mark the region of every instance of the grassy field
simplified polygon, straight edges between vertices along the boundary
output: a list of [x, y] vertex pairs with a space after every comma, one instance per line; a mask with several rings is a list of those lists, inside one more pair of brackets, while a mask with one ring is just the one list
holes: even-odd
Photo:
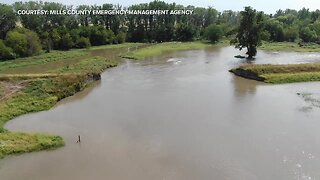
[[303, 64], [281, 65], [259, 64], [259, 65], [254, 64], [252, 65], [244, 65], [234, 69], [229, 70], [239, 76], [241, 76], [246, 78], [253, 79], [270, 83], [278, 84], [283, 83], [305, 82], [312, 81], [320, 81], [320, 64]]
[[[119, 62], [114, 59], [107, 59], [104, 57], [94, 55], [96, 50], [100, 51], [106, 49], [106, 55], [110, 48], [110, 53], [117, 49], [135, 47], [142, 44], [125, 43], [125, 44], [96, 47], [88, 50], [55, 51], [47, 54], [43, 54], [38, 56], [18, 59], [11, 61], [0, 62], [0, 152], [0, 159], [7, 155], [28, 152], [51, 149], [57, 148], [64, 145], [63, 139], [58, 136], [46, 134], [37, 134], [14, 132], [10, 132], [3, 128], [5, 123], [14, 118], [27, 113], [47, 110], [54, 106], [58, 101], [64, 98], [75, 94], [83, 89], [89, 84], [94, 81], [100, 79], [100, 75], [105, 69], [116, 66]], [[51, 63], [57, 64], [58, 61], [58, 66], [50, 66], [40, 73], [37, 71], [24, 74], [24, 69], [36, 68]], [[14, 70], [19, 69], [16, 74], [6, 74], [6, 70]]]
[[143, 43], [122, 43], [124, 44], [111, 45], [95, 46], [94, 46], [89, 49], [90, 51], [93, 50], [109, 49], [115, 49], [124, 48], [128, 48], [135, 47], [143, 45]]
[[54, 149], [60, 147], [64, 145], [64, 143], [61, 137], [45, 134], [39, 134], [21, 133], [3, 132], [5, 133], [0, 133], [0, 159], [4, 157], [6, 156], [4, 155], [17, 154], [24, 153], [28, 152]]
[[65, 66], [59, 69], [53, 71], [51, 72], [60, 73], [100, 73], [104, 70], [118, 65], [118, 62], [114, 60], [110, 60], [100, 57], [92, 57], [94, 58], [89, 58], [85, 59], [78, 63], [70, 65], [71, 66]]
[[140, 59], [144, 59], [170, 52], [175, 51], [190, 50], [201, 49], [214, 46], [224, 46], [228, 44], [228, 41], [221, 41], [220, 43], [214, 44], [207, 43], [205, 42], [196, 41], [194, 42], [170, 42], [155, 44], [150, 44], [150, 46], [131, 52], [130, 52], [125, 55], [122, 56], [125, 58], [138, 60]]
[[288, 51], [305, 52], [320, 52], [320, 45], [316, 44], [311, 44], [303, 46], [300, 47], [298, 43], [294, 42], [271, 42], [273, 43], [267, 42], [263, 42], [262, 46], [261, 46], [258, 48], [262, 50], [277, 51]]
[[36, 65], [46, 64], [50, 62], [63, 61], [71, 58], [80, 57], [88, 54], [89, 53], [83, 50], [72, 50], [70, 51], [54, 51], [50, 53], [47, 53], [36, 56], [25, 58], [20, 58], [13, 60], [0, 62], [0, 73], [2, 73], [10, 69], [24, 68], [25, 67]]
[[0, 85], [0, 98], [4, 96], [5, 94], [4, 86], [1, 84]]

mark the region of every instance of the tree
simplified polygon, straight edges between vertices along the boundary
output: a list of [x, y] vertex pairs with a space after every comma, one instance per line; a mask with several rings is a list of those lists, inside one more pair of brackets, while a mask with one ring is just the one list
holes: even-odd
[[28, 29], [24, 28], [18, 28], [11, 31], [9, 31], [6, 37], [5, 42], [8, 47], [12, 48], [13, 52], [19, 57], [24, 57], [39, 54], [42, 48], [40, 40], [37, 34], [34, 32]]
[[19, 31], [12, 31], [8, 32], [6, 37], [5, 39], [5, 43], [8, 47], [12, 48], [13, 52], [19, 57], [22, 57], [27, 56], [27, 52], [28, 44], [26, 35], [18, 32]]
[[67, 34], [63, 34], [61, 37], [59, 44], [60, 44], [59, 47], [60, 49], [64, 50], [68, 50], [72, 48], [74, 44], [71, 37], [69, 33], [65, 33]]
[[91, 46], [90, 41], [89, 39], [84, 37], [80, 37], [77, 41], [76, 44], [76, 48], [89, 48]]
[[[41, 27], [45, 24], [45, 20], [44, 16], [33, 14], [35, 15], [20, 15], [19, 18], [20, 21], [23, 26], [24, 27], [33, 31], [38, 32], [45, 30]], [[22, 2], [15, 2], [13, 5], [15, 11], [29, 9], [42, 9], [43, 4], [40, 2], [32, 1], [24, 2], [20, 1]]]
[[247, 48], [247, 54], [249, 59], [252, 59], [257, 53], [257, 46], [261, 45], [261, 34], [263, 27], [263, 16], [262, 12], [257, 13], [256, 10], [255, 10], [250, 7], [245, 7], [245, 11], [241, 11], [241, 19], [240, 24], [236, 38], [231, 41], [232, 44], [235, 44], [235, 47], [242, 51], [243, 48]]
[[6, 38], [5, 37], [8, 31], [12, 30], [15, 27], [17, 18], [11, 6], [5, 4], [1, 4], [0, 2], [0, 39]]
[[15, 56], [11, 48], [7, 47], [3, 41], [3, 40], [0, 39], [0, 61], [5, 60], [14, 59], [15, 57]]
[[38, 36], [35, 32], [27, 30], [24, 33], [26, 36], [28, 44], [27, 52], [27, 56], [29, 56], [36, 55], [40, 53], [42, 49], [42, 46], [40, 40]]
[[126, 38], [126, 33], [121, 31], [116, 35], [116, 40], [117, 42], [116, 43], [120, 44], [125, 42]]
[[215, 42], [219, 41], [222, 36], [223, 36], [223, 32], [221, 27], [217, 25], [213, 24], [209, 26], [208, 26], [205, 31], [205, 35], [206, 39], [210, 40], [211, 42]]
[[283, 24], [278, 21], [279, 20], [272, 20], [274, 19], [267, 21], [265, 25], [265, 30], [267, 30], [269, 32], [270, 36], [270, 40], [278, 42], [280, 42], [284, 40], [284, 35]]
[[315, 42], [317, 39], [317, 35], [315, 31], [309, 29], [311, 28], [307, 27], [302, 29], [301, 29], [299, 33], [300, 37], [301, 38], [303, 42]]
[[177, 25], [176, 30], [176, 39], [180, 41], [190, 41], [192, 40], [194, 35], [195, 35], [195, 31], [193, 27], [193, 26], [185, 24], [180, 23], [180, 24]]
[[99, 45], [112, 44], [115, 38], [115, 36], [111, 29], [105, 29], [104, 27], [100, 26], [91, 26], [90, 29], [90, 36], [89, 36], [91, 44], [94, 45]]
[[299, 35], [298, 30], [298, 28], [292, 27], [289, 28], [284, 30], [284, 40], [288, 42], [293, 42], [297, 39]]

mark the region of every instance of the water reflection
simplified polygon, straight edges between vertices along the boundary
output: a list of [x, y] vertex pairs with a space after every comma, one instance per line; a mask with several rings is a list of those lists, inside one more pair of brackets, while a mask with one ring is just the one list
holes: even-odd
[[237, 76], [233, 76], [232, 79], [232, 83], [234, 86], [235, 97], [237, 98], [238, 97], [242, 98], [248, 95], [254, 95], [257, 89], [257, 86], [262, 85], [264, 84], [253, 80], [251, 80], [245, 79]]

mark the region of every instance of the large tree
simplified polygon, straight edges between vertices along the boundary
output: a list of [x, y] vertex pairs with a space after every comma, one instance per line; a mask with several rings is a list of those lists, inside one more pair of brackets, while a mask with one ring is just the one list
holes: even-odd
[[264, 20], [263, 22], [264, 17], [262, 12], [257, 13], [255, 9], [253, 9], [250, 7], [245, 7], [245, 11], [241, 11], [241, 18], [240, 25], [238, 28], [238, 32], [236, 36], [237, 37], [230, 42], [235, 45], [235, 47], [241, 50], [244, 48], [247, 48], [247, 54], [249, 59], [252, 59], [257, 53], [257, 46], [261, 45], [261, 33], [263, 28]]
[[16, 26], [16, 22], [17, 18], [12, 8], [13, 7], [5, 4], [1, 4], [0, 2], [0, 39], [2, 39], [6, 36], [7, 32], [11, 30]]

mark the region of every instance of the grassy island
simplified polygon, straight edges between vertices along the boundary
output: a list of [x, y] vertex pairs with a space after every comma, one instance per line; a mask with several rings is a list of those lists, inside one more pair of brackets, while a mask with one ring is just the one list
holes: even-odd
[[313, 81], [320, 81], [320, 64], [299, 64], [281, 65], [259, 64], [252, 64], [248, 65], [244, 65], [237, 68], [232, 69], [229, 71], [239, 76], [260, 81], [277, 84], [284, 83], [304, 82]]

